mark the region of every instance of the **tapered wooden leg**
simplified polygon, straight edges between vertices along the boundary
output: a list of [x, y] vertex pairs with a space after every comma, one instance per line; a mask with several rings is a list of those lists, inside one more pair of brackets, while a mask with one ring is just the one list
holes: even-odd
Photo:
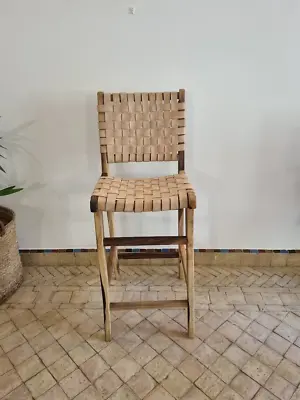
[[104, 322], [105, 328], [105, 340], [110, 342], [111, 338], [111, 318], [110, 311], [109, 288], [109, 284], [107, 266], [106, 260], [105, 249], [103, 242], [104, 238], [103, 213], [101, 212], [94, 213], [95, 228], [97, 243], [97, 256], [99, 266], [101, 285], [102, 294], [103, 300]]
[[190, 338], [194, 338], [195, 327], [195, 323], [194, 310], [195, 306], [194, 301], [195, 303], [194, 296], [194, 243], [193, 239], [194, 221], [194, 209], [186, 209], [186, 231], [188, 244], [187, 245], [187, 287], [188, 309], [188, 334]]
[[[178, 235], [180, 236], [184, 236], [184, 211], [183, 209], [179, 209], [178, 212]], [[181, 247], [184, 247], [180, 245], [178, 247], [178, 269], [179, 277], [180, 279], [184, 279], [184, 275], [182, 258], [182, 254]]]
[[[111, 277], [113, 271], [117, 280], [119, 276], [118, 265], [118, 250], [117, 246], [111, 246], [110, 253], [109, 252], [108, 266], [109, 279], [110, 281]], [[110, 237], [114, 237], [116, 235], [115, 234], [114, 213], [109, 211], [107, 214], [109, 230]]]

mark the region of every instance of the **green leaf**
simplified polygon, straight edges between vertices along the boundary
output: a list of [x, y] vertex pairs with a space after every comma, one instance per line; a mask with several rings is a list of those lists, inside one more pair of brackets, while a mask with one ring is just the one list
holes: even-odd
[[12, 186], [7, 187], [3, 189], [0, 190], [10, 190], [15, 188], [17, 186], [14, 185]]
[[16, 188], [15, 186], [11, 186], [3, 189], [0, 189], [0, 196], [5, 196], [13, 194], [19, 192], [23, 190], [23, 188]]

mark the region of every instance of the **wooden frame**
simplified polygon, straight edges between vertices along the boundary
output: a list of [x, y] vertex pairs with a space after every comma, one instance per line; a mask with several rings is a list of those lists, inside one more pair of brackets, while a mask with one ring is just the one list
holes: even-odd
[[[188, 314], [188, 331], [189, 337], [194, 337], [194, 257], [193, 240], [194, 218], [195, 198], [191, 197], [193, 204], [187, 201], [186, 206], [178, 209], [178, 236], [140, 237], [115, 237], [114, 211], [107, 211], [107, 215], [109, 230], [109, 237], [104, 236], [103, 211], [98, 209], [98, 196], [94, 195], [91, 198], [91, 210], [94, 214], [95, 228], [97, 243], [97, 253], [100, 275], [100, 279], [103, 302], [105, 333], [106, 342], [111, 340], [111, 310], [126, 310], [144, 308], [163, 308], [167, 307], [180, 308], [187, 308]], [[109, 285], [113, 272], [118, 279], [119, 274], [118, 265], [119, 259], [133, 259], [137, 258], [178, 258], [179, 270], [179, 277], [186, 280], [187, 288], [187, 300], [178, 300], [129, 302], [110, 302]], [[106, 119], [106, 110], [111, 108], [105, 108], [105, 96], [104, 92], [98, 92], [99, 125], [100, 133], [100, 147], [102, 170], [102, 176], [109, 177], [109, 162], [124, 162], [118, 146], [107, 146], [111, 141], [103, 132], [109, 125]], [[173, 253], [153, 253], [149, 252], [133, 253], [118, 253], [118, 246], [125, 245], [133, 246], [138, 245], [169, 245], [178, 244], [178, 251]], [[134, 161], [174, 161], [174, 155], [159, 155], [142, 153], [137, 155], [125, 154], [125, 162]], [[184, 142], [177, 145], [176, 156], [178, 167], [178, 174], [185, 174]], [[175, 92], [171, 93], [143, 94], [136, 95], [143, 101], [148, 98], [150, 103], [154, 99], [160, 99], [166, 96], [174, 101]], [[176, 96], [178, 103], [185, 105], [185, 89], [180, 89]], [[179, 111], [176, 115], [184, 118], [184, 107], [178, 106]], [[110, 252], [107, 261], [105, 251], [105, 246], [110, 246]], [[112, 99], [120, 95], [121, 99], [125, 94], [107, 95]], [[184, 128], [180, 128], [179, 134], [181, 138]], [[133, 95], [128, 94], [128, 99], [134, 99]], [[169, 151], [175, 152], [174, 145]], [[184, 127], [184, 122], [176, 126]]]

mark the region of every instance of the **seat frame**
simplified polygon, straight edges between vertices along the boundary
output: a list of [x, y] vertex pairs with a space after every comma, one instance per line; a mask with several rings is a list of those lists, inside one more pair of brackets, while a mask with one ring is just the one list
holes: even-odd
[[[98, 196], [91, 196], [90, 208], [94, 215], [95, 228], [97, 248], [97, 259], [100, 275], [100, 281], [103, 303], [104, 322], [105, 332], [105, 340], [110, 341], [112, 337], [111, 326], [111, 310], [151, 309], [162, 308], [187, 308], [188, 337], [194, 338], [195, 324], [194, 309], [195, 307], [194, 293], [194, 208], [178, 209], [178, 236], [155, 236], [133, 237], [115, 237], [115, 230], [114, 212], [106, 211], [108, 221], [109, 237], [105, 237], [104, 228], [103, 211], [98, 211]], [[119, 259], [149, 259], [152, 258], [178, 258], [179, 275], [180, 279], [185, 279], [187, 287], [187, 300], [140, 301], [128, 302], [111, 302], [109, 288], [110, 282], [113, 274], [119, 279]], [[118, 252], [118, 246], [137, 246], [139, 245], [178, 245], [178, 251], [166, 253], [164, 252]], [[101, 160], [102, 176], [109, 176], [109, 165], [108, 158], [106, 153], [101, 152]], [[179, 150], [177, 158], [178, 166], [178, 173], [185, 173], [185, 163], [184, 150]], [[185, 103], [185, 89], [180, 89], [178, 93], [179, 102]], [[104, 104], [104, 92], [98, 92], [98, 106]], [[107, 259], [106, 257], [105, 246], [110, 246], [110, 251]], [[102, 117], [99, 121], [104, 121]]]

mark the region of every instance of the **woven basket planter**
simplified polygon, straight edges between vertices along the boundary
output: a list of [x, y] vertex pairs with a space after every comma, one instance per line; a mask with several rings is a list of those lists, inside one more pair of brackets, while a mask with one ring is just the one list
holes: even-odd
[[13, 211], [7, 208], [0, 206], [0, 303], [7, 299], [10, 295], [14, 293], [21, 284], [23, 279], [23, 274], [21, 261], [18, 246], [16, 234], [15, 215]]

